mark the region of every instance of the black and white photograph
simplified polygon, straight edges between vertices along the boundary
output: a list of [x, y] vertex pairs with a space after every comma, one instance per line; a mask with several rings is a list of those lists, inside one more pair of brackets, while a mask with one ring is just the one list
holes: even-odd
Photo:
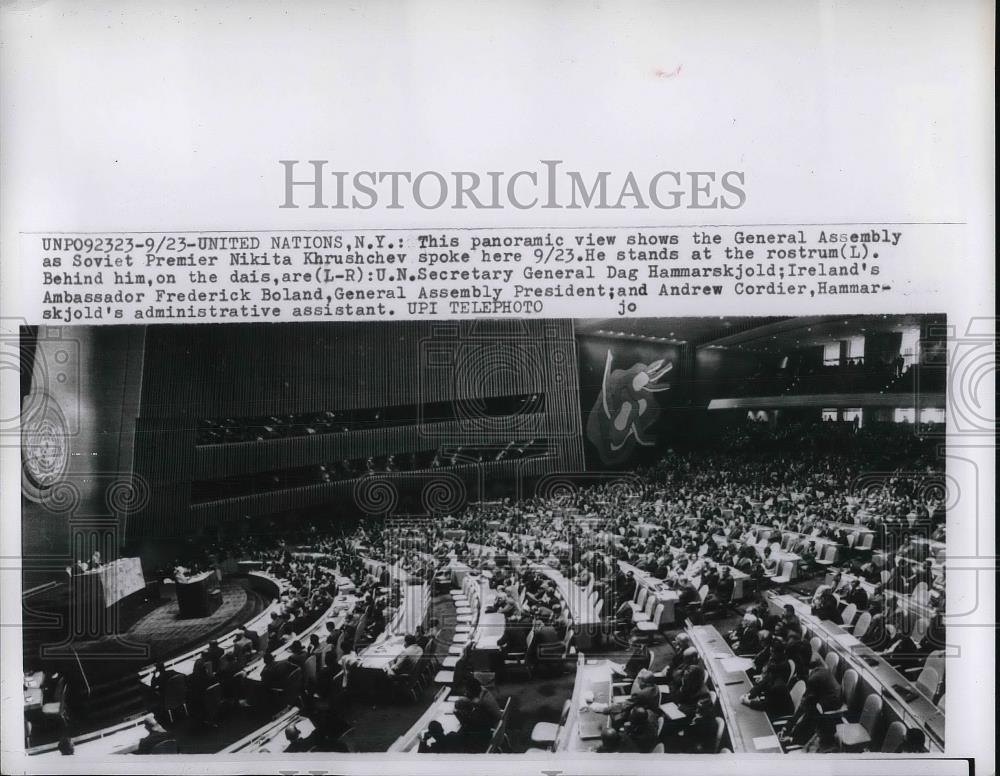
[[639, 754], [654, 758], [720, 754], [943, 753], [949, 656], [945, 613], [948, 493], [944, 460], [948, 319], [932, 314], [427, 321], [20, 328], [24, 744], [29, 759], [197, 754], [318, 755]]
[[623, 0], [615, 3], [524, 0], [2, 0], [0, 21], [0, 773], [326, 776], [988, 776], [996, 771], [996, 0], [714, 0]]

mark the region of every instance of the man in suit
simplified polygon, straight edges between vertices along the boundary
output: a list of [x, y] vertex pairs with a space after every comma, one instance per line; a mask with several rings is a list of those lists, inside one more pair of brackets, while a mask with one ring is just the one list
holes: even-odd
[[212, 665], [214, 671], [217, 671], [221, 659], [225, 652], [219, 644], [218, 640], [210, 640], [209, 646], [206, 651], [207, 658]]
[[706, 673], [704, 668], [696, 663], [688, 666], [676, 691], [671, 692], [669, 700], [675, 703], [687, 716], [691, 716], [697, 708], [698, 704], [701, 700], [709, 697], [706, 681]]
[[885, 584], [886, 589], [899, 593], [907, 593], [909, 589], [909, 578], [906, 568], [906, 561], [902, 558], [897, 558], [895, 566]]
[[427, 729], [420, 734], [418, 741], [418, 753], [450, 754], [461, 751], [460, 736], [458, 732], [446, 734], [439, 720], [432, 720], [428, 725]]
[[223, 655], [220, 661], [218, 669], [215, 676], [216, 681], [220, 683], [225, 698], [232, 701], [238, 700], [241, 686], [241, 681], [238, 675], [240, 671], [239, 665], [233, 657], [229, 655]]
[[850, 582], [850, 587], [843, 597], [845, 606], [853, 603], [859, 611], [866, 610], [869, 604], [868, 594], [861, 585], [859, 579], [855, 579]]
[[914, 574], [910, 577], [908, 589], [912, 591], [919, 583], [923, 582], [929, 589], [933, 584], [934, 580], [933, 569], [933, 559], [927, 558]]
[[[671, 680], [685, 665], [687, 650], [691, 648], [690, 641], [690, 637], [685, 632], [679, 632], [675, 637], [672, 644], [673, 654], [667, 666], [663, 669], [659, 673]], [[698, 650], [694, 650], [695, 658]]]
[[301, 732], [294, 722], [288, 725], [285, 729], [285, 736], [288, 742], [284, 750], [286, 752], [291, 753], [310, 752], [313, 745], [313, 735], [302, 739]]
[[557, 631], [554, 626], [545, 622], [541, 618], [536, 618], [533, 624], [534, 638], [534, 643], [536, 647], [541, 647], [545, 645], [559, 643], [560, 639]]
[[502, 593], [498, 593], [495, 598], [493, 603], [485, 610], [488, 613], [501, 613], [507, 618], [512, 617], [517, 611], [517, 607], [512, 600]]
[[656, 718], [648, 709], [637, 706], [631, 709], [627, 721], [623, 726], [622, 744], [619, 751], [649, 754], [658, 742], [658, 723]]
[[190, 676], [188, 680], [188, 704], [191, 709], [193, 716], [197, 716], [202, 710], [205, 690], [215, 682], [213, 665], [209, 657], [207, 648], [195, 662]]
[[302, 644], [300, 640], [295, 640], [290, 647], [290, 654], [287, 660], [295, 666], [301, 669], [310, 656]]
[[158, 695], [162, 695], [165, 686], [170, 679], [175, 676], [180, 676], [182, 675], [172, 669], [167, 669], [163, 662], [158, 662], [155, 667], [154, 671], [152, 675], [150, 685], [152, 690]]
[[636, 592], [637, 584], [632, 571], [630, 571], [625, 574], [620, 586], [620, 600], [625, 601], [629, 601], [633, 599]]
[[785, 729], [787, 732], [784, 736], [786, 740], [803, 745], [815, 732], [818, 719], [817, 705], [824, 711], [832, 711], [841, 707], [841, 687], [830, 670], [825, 665], [818, 657], [813, 663], [812, 668], [806, 680], [806, 691], [799, 705]]
[[530, 619], [525, 613], [514, 618], [507, 620], [504, 631], [497, 643], [504, 656], [513, 653], [522, 653], [526, 651], [527, 636], [531, 631], [532, 625]]
[[648, 646], [637, 637], [632, 637], [629, 642], [630, 650], [629, 656], [625, 663], [621, 665], [611, 662], [610, 667], [614, 675], [633, 679], [638, 676], [640, 671], [649, 667], [651, 658], [651, 652]]
[[910, 668], [919, 667], [922, 663], [925, 656], [918, 648], [910, 635], [912, 628], [908, 618], [900, 618], [896, 635], [888, 648], [883, 651], [882, 655], [889, 664], [901, 671]]
[[794, 633], [790, 633], [785, 643], [785, 650], [787, 658], [793, 661], [796, 671], [796, 677], [804, 679], [808, 676], [811, 660], [812, 662], [812, 648], [809, 642]]
[[154, 749], [158, 744], [171, 739], [171, 735], [158, 723], [152, 715], [148, 715], [143, 723], [148, 734], [140, 740], [135, 751], [136, 754], [152, 754]]
[[794, 607], [790, 604], [784, 605], [784, 612], [775, 630], [781, 635], [786, 638], [789, 633], [795, 633], [801, 637], [803, 630], [801, 622], [795, 611]]
[[250, 655], [256, 654], [260, 648], [260, 637], [256, 632], [245, 626], [240, 627], [240, 635], [237, 644], [244, 653]]
[[269, 690], [278, 690], [283, 689], [285, 681], [291, 673], [295, 670], [295, 666], [287, 660], [276, 660], [273, 654], [269, 653], [264, 656], [264, 665], [260, 677], [262, 685]]
[[741, 703], [751, 708], [766, 711], [770, 717], [786, 716], [794, 711], [788, 688], [788, 682], [790, 670], [789, 664], [782, 650], [776, 650], [766, 666], [760, 678], [745, 695], [741, 697]]
[[423, 650], [435, 639], [439, 624], [438, 618], [432, 618], [429, 622], [429, 631], [426, 631], [422, 625], [418, 625], [416, 633], [417, 643]]
[[830, 621], [836, 624], [841, 624], [841, 617], [837, 601], [832, 592], [828, 589], [821, 594], [819, 600], [811, 609], [812, 614], [822, 620]]
[[723, 566], [716, 587], [715, 595], [721, 605], [726, 605], [730, 603], [734, 594], [735, 582], [731, 574], [728, 566]]
[[419, 645], [416, 636], [412, 634], [405, 634], [404, 639], [404, 649], [389, 665], [386, 670], [391, 677], [403, 677], [408, 676], [416, 672], [423, 657], [423, 651]]
[[703, 754], [713, 754], [715, 745], [718, 726], [715, 717], [714, 708], [710, 699], [706, 698], [699, 702], [695, 715], [685, 727], [677, 733], [677, 737], [671, 742], [670, 751], [680, 753]]

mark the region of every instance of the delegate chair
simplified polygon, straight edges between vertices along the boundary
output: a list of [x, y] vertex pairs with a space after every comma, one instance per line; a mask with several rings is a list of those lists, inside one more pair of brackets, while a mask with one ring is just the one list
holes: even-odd
[[866, 699], [863, 706], [859, 722], [855, 723], [844, 722], [837, 725], [836, 730], [837, 738], [847, 750], [860, 751], [874, 740], [875, 732], [882, 715], [883, 699], [878, 695], [872, 692]]
[[543, 722], [536, 723], [531, 732], [531, 743], [538, 747], [548, 748], [552, 746], [556, 740], [561, 729], [566, 723], [571, 707], [571, 698], [564, 703], [561, 713], [559, 723]]
[[859, 675], [857, 671], [853, 669], [847, 669], [844, 674], [841, 680], [842, 698], [848, 713], [853, 713], [855, 706], [855, 702], [859, 680]]
[[872, 614], [867, 611], [862, 611], [857, 620], [854, 624], [852, 632], [855, 637], [861, 639], [867, 631], [872, 619]]
[[929, 699], [933, 699], [936, 695], [940, 680], [939, 674], [935, 668], [925, 664], [915, 682], [915, 686]]
[[905, 738], [906, 728], [902, 721], [896, 720], [888, 726], [880, 751], [883, 753], [895, 753], [899, 748]]

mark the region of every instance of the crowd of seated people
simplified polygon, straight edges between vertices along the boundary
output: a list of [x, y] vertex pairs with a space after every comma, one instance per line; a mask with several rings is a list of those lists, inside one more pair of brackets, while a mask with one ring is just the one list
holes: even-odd
[[454, 712], [459, 724], [458, 730], [446, 733], [441, 723], [436, 720], [430, 722], [419, 738], [418, 751], [422, 753], [450, 754], [463, 753], [482, 753], [486, 750], [493, 733], [501, 718], [501, 708], [493, 692], [479, 681], [472, 673], [464, 672], [455, 683]]
[[349, 480], [373, 474], [386, 474], [437, 469], [490, 462], [523, 460], [551, 454], [547, 438], [526, 438], [497, 444], [444, 446], [402, 453], [360, 457], [219, 479], [198, 481], [192, 484], [192, 498], [196, 504], [251, 494]]
[[[405, 593], [391, 567], [426, 583], [456, 560], [486, 578], [497, 593], [492, 609], [506, 615], [496, 672], [502, 682], [509, 657], [523, 655], [539, 669], [564, 670], [564, 642], [578, 615], [542, 567], [558, 570], [569, 584], [587, 592], [587, 604], [601, 600], [603, 620], [631, 651], [618, 670], [633, 683], [627, 696], [604, 708], [614, 723], [604, 745], [608, 751], [639, 751], [662, 742], [675, 751], [704, 751], [713, 736], [703, 702], [706, 698], [704, 667], [679, 636], [667, 668], [650, 678], [648, 646], [637, 632], [634, 602], [640, 582], [632, 568], [676, 591], [676, 622], [698, 621], [714, 612], [732, 611], [735, 572], [747, 574], [744, 590], [752, 595], [773, 584], [778, 571], [770, 545], [760, 547], [760, 529], [803, 536], [792, 548], [805, 575], [821, 570], [808, 537], [828, 539], [844, 547], [841, 576], [816, 594], [814, 614], [836, 622], [846, 607], [872, 614], [864, 640], [901, 668], [913, 668], [943, 641], [943, 626], [938, 615], [917, 642], [899, 597], [944, 583], [929, 546], [912, 538], [943, 539], [942, 466], [933, 445], [908, 429], [875, 426], [849, 431], [834, 424], [764, 428], [751, 424], [728, 433], [724, 449], [672, 450], [624, 484], [612, 481], [550, 496], [469, 504], [459, 513], [411, 525], [381, 518], [364, 520], [346, 530], [313, 524], [296, 534], [259, 535], [228, 544], [207, 544], [172, 564], [193, 574], [225, 556], [260, 561], [265, 572], [282, 581], [281, 600], [263, 637], [247, 630], [229, 651], [209, 643], [186, 682], [191, 714], [211, 725], [215, 715], [240, 704], [283, 703], [288, 676], [315, 655], [318, 669], [296, 701], [320, 731], [307, 737], [309, 747], [334, 746], [346, 724], [337, 712], [345, 662], [382, 634]], [[757, 608], [729, 636], [735, 652], [754, 659], [754, 683], [744, 702], [776, 716], [803, 709], [789, 709], [789, 660], [817, 703], [833, 686], [813, 661], [793, 611], [778, 619]], [[429, 751], [460, 751], [483, 744], [482, 701], [468, 716], [467, 731], [460, 737], [430, 729], [422, 745]], [[412, 676], [423, 657], [427, 633], [407, 633], [402, 652], [386, 671], [392, 676]], [[829, 746], [816, 720], [804, 712], [784, 729], [795, 745]], [[651, 704], [651, 679], [658, 695], [664, 686], [683, 715], [650, 738], [647, 729], [661, 725]], [[330, 608], [344, 578], [350, 580], [355, 602], [345, 619], [313, 628]], [[262, 660], [263, 696], [249, 698], [239, 674], [254, 660]], [[875, 542], [864, 552], [847, 545], [852, 525], [872, 529]], [[161, 695], [173, 676], [163, 667], [153, 677], [153, 690]], [[223, 708], [204, 701], [208, 688], [221, 685]], [[866, 478], [871, 471], [886, 472], [873, 488]]]
[[925, 391], [943, 391], [944, 369], [922, 368], [918, 364], [908, 364], [902, 355], [898, 355], [874, 361], [861, 357], [836, 359], [820, 363], [799, 361], [793, 356], [780, 367], [759, 364], [749, 376], [730, 380], [715, 391], [725, 397], [772, 396], [783, 394], [813, 394], [863, 392], [908, 392], [915, 388], [919, 378], [919, 387]]
[[249, 418], [204, 419], [199, 422], [196, 440], [197, 445], [224, 444], [326, 434], [345, 433], [404, 425], [411, 425], [454, 421], [471, 413], [474, 417], [512, 415], [522, 416], [528, 413], [541, 412], [545, 409], [544, 396], [539, 394], [523, 394], [511, 396], [487, 397], [475, 400], [475, 408], [464, 408], [459, 401], [430, 402], [419, 404], [306, 413], [295, 413]]
[[[941, 480], [941, 469], [928, 444], [908, 430], [874, 428], [852, 434], [852, 440], [826, 440], [786, 458], [735, 448], [730, 456], [714, 455], [710, 466], [696, 453], [675, 454], [643, 473], [653, 487], [638, 494], [610, 486], [582, 489], [568, 498], [473, 505], [458, 519], [433, 530], [436, 554], [466, 550], [470, 544], [490, 546], [497, 557], [517, 553], [527, 562], [551, 564], [573, 581], [591, 586], [615, 605], [610, 609], [622, 635], [634, 634], [631, 602], [637, 585], [634, 576], [619, 569], [615, 561], [624, 560], [679, 590], [680, 619], [698, 620], [713, 600], [723, 608], [733, 596], [730, 568], [746, 571], [761, 586], [769, 585], [768, 552], [755, 547], [756, 525], [828, 539], [843, 546], [844, 556], [833, 586], [820, 586], [812, 606], [815, 616], [839, 623], [846, 607], [873, 615], [867, 638], [891, 665], [904, 670], [920, 665], [930, 652], [943, 648], [942, 595], [935, 604], [937, 612], [918, 641], [911, 636], [914, 614], [905, 612], [898, 599], [884, 596], [885, 589], [908, 595], [921, 583], [943, 585], [943, 576], [925, 554], [927, 545], [909, 541], [918, 535], [942, 541], [944, 513], [939, 491], [929, 485]], [[816, 664], [794, 611], [776, 617], [759, 608], [748, 615], [730, 637], [737, 652], [754, 657], [754, 685], [744, 701], [777, 717], [798, 711], [785, 740], [815, 751], [829, 750], [828, 731], [798, 703], [794, 708], [787, 689], [792, 681], [804, 680], [811, 704], [831, 702], [837, 681]], [[698, 706], [704, 687], [697, 658], [688, 648], [679, 650], [680, 665], [671, 667], [670, 679], [684, 708], [683, 729], [699, 718]], [[856, 551], [844, 541], [851, 525], [871, 528], [876, 540], [866, 551]], [[891, 472], [876, 491], [858, 493], [855, 483], [869, 467]], [[608, 747], [631, 747], [620, 738], [632, 708], [608, 707], [616, 723]], [[529, 627], [520, 617], [510, 623], [508, 639], [520, 650]], [[861, 585], [887, 564], [894, 569], [889, 578], [876, 582], [871, 594]], [[682, 743], [687, 734], [666, 725], [666, 741], [675, 747], [704, 745]], [[548, 616], [553, 612], [544, 588], [528, 604]], [[556, 519], [567, 512], [601, 515], [597, 531], [593, 522]], [[496, 572], [495, 560], [470, 555], [470, 563]], [[690, 582], [692, 573], [711, 589], [709, 596], [700, 596]], [[634, 680], [646, 656], [640, 648], [628, 672]], [[810, 547], [795, 543], [792, 547], [807, 562]], [[786, 436], [805, 434], [804, 428], [785, 431]], [[652, 524], [659, 529], [644, 533], [641, 524]], [[821, 570], [803, 562], [803, 571]], [[449, 528], [461, 538], [445, 538]], [[695, 731], [690, 742], [704, 739]], [[685, 652], [693, 664], [684, 666]]]
[[[313, 721], [315, 731], [295, 746], [306, 746], [315, 751], [339, 751], [343, 745], [337, 739], [348, 728], [336, 706], [343, 687], [343, 666], [345, 659], [381, 636], [392, 612], [399, 607], [403, 593], [398, 579], [390, 580], [386, 564], [366, 565], [365, 560], [379, 549], [364, 545], [365, 532], [350, 536], [311, 531], [310, 553], [300, 553], [283, 538], [252, 537], [226, 546], [225, 552], [241, 559], [258, 561], [262, 572], [281, 582], [281, 592], [263, 634], [243, 626], [229, 649], [223, 649], [217, 640], [212, 640], [196, 660], [189, 675], [181, 674], [159, 662], [150, 678], [155, 710], [164, 710], [169, 686], [182, 682], [182, 699], [189, 715], [206, 728], [217, 726], [220, 716], [244, 705], [272, 713], [287, 705], [289, 679], [296, 671], [300, 676], [309, 661], [312, 665], [291, 700]], [[343, 618], [329, 619], [318, 630], [316, 625], [331, 609], [343, 581], [347, 582], [354, 603]], [[174, 563], [184, 571], [197, 570], [224, 551], [218, 546], [207, 546]], [[260, 662], [259, 682], [249, 686], [245, 679], [246, 669], [256, 661]], [[172, 722], [170, 715], [158, 714], [160, 722]]]
[[786, 389], [787, 393], [832, 393], [839, 392], [880, 391], [890, 390], [894, 382], [903, 376], [912, 367], [907, 367], [902, 356], [897, 355], [896, 358], [873, 362], [862, 357], [848, 358], [796, 369]]
[[[787, 747], [805, 747], [806, 751], [840, 751], [826, 728], [822, 711], [833, 712], [842, 709], [843, 699], [842, 688], [827, 662], [820, 657], [806, 638], [802, 624], [792, 605], [786, 605], [781, 613], [769, 611], [767, 605], [757, 605], [725, 636], [737, 654], [753, 658], [750, 674], [755, 683], [740, 701], [747, 706], [767, 712], [772, 719], [788, 719], [782, 730], [782, 742]], [[945, 648], [942, 616], [937, 615], [918, 643], [911, 638], [912, 625], [898, 620], [898, 626], [888, 630], [875, 624], [885, 618], [876, 600], [869, 600], [857, 595], [859, 586], [856, 580], [837, 589], [841, 591], [839, 599], [834, 593], [834, 586], [822, 585], [816, 590], [811, 603], [811, 613], [821, 619], [839, 623], [843, 612], [850, 606], [875, 613], [868, 633], [876, 636], [863, 642], [877, 651], [895, 668], [905, 670], [923, 662], [931, 653]], [[793, 704], [790, 690], [799, 680], [804, 683], [805, 692], [797, 705]], [[939, 694], [945, 692], [942, 676]], [[897, 611], [897, 617], [906, 620], [906, 615]]]

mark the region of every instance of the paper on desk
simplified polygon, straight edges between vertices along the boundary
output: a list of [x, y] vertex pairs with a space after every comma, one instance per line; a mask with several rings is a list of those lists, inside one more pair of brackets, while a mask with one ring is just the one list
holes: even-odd
[[750, 669], [754, 664], [752, 660], [748, 658], [735, 656], [737, 657], [727, 657], [721, 660], [721, 667], [729, 673], [744, 672]]
[[755, 749], [760, 750], [779, 747], [779, 741], [776, 735], [772, 735], [752, 738]]
[[846, 647], [852, 647], [861, 643], [859, 639], [850, 633], [844, 633], [834, 636], [834, 640]]

